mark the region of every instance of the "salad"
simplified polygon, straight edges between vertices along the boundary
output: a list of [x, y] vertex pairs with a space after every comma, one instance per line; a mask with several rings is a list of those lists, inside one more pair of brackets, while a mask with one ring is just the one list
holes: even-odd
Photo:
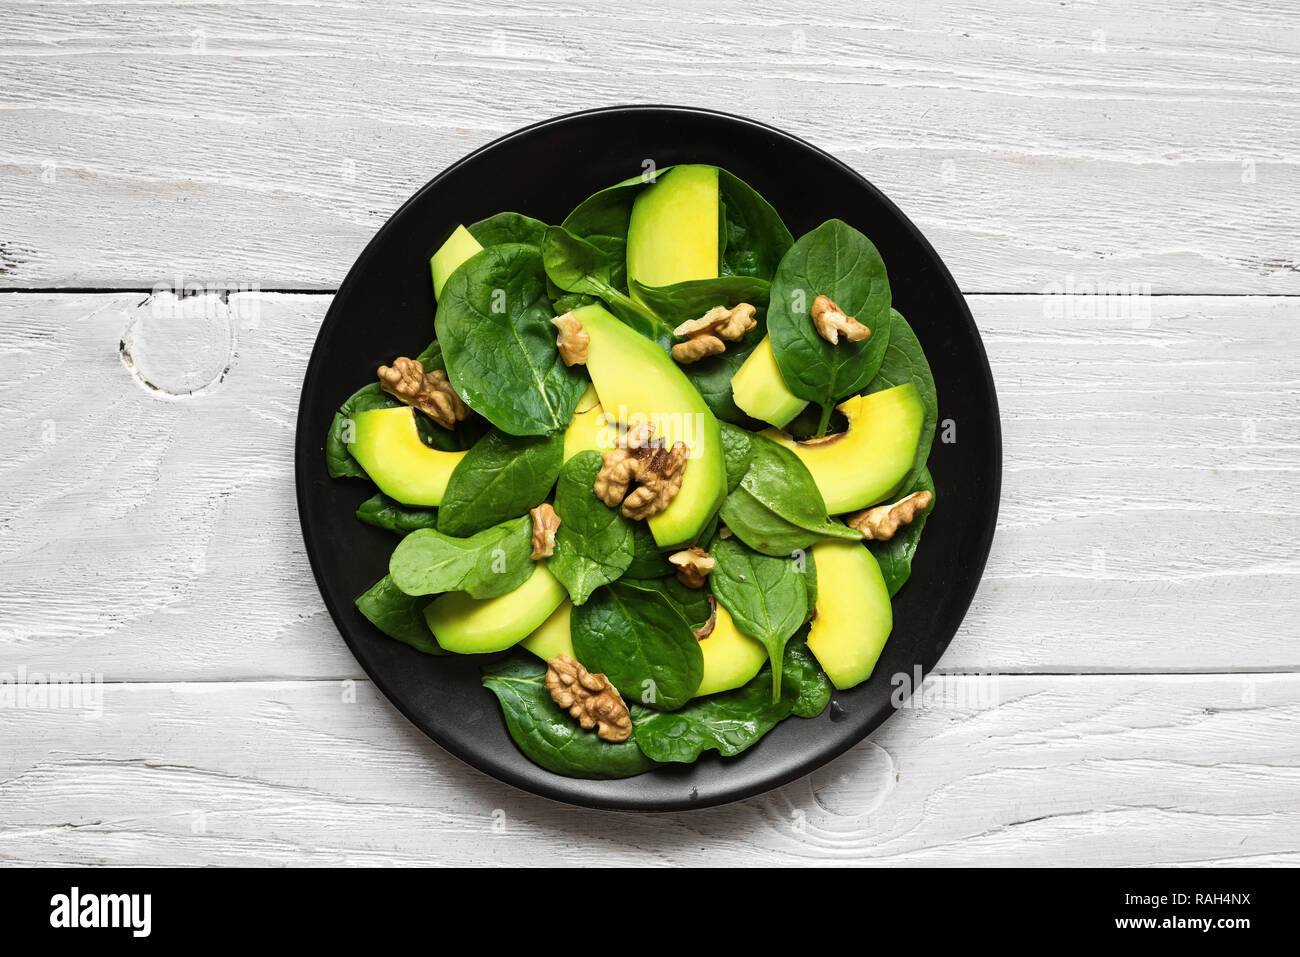
[[729, 757], [746, 750], [784, 719], [820, 715], [833, 693], [869, 679], [893, 627], [892, 598], [904, 585], [935, 494], [926, 465], [938, 417], [935, 385], [917, 337], [892, 304], [885, 263], [869, 238], [835, 218], [795, 240], [774, 208], [745, 182], [718, 166], [679, 165], [621, 181], [588, 197], [557, 226], [509, 211], [454, 230], [430, 260], [436, 337], [422, 352], [394, 357], [338, 410], [324, 445], [331, 476], [369, 479], [379, 490], [357, 509], [357, 518], [397, 535], [387, 574], [355, 602], [377, 629], [427, 655], [480, 655], [482, 682], [499, 702], [510, 737], [529, 760], [559, 775], [617, 779], [714, 751]]

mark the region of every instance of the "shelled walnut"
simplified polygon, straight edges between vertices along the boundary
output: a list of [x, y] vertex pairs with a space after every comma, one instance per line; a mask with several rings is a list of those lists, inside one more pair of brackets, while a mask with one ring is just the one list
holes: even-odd
[[536, 560], [554, 555], [556, 533], [560, 525], [561, 520], [550, 503], [543, 503], [529, 511], [533, 526], [531, 559]]
[[397, 357], [391, 366], [381, 365], [378, 370], [378, 379], [382, 389], [407, 404], [419, 409], [440, 426], [449, 430], [469, 416], [470, 411], [452, 387], [444, 370], [425, 372], [419, 360], [406, 357]]
[[593, 491], [600, 500], [610, 508], [622, 506], [622, 514], [629, 519], [638, 520], [648, 518], [665, 510], [680, 490], [687, 462], [687, 449], [680, 440], [669, 449], [654, 441], [651, 423], [643, 422], [630, 427], [618, 447], [605, 452], [602, 457], [602, 465], [593, 483]]
[[568, 712], [585, 731], [596, 727], [599, 739], [613, 743], [625, 742], [633, 731], [629, 712], [618, 692], [603, 674], [593, 674], [569, 655], [559, 655], [548, 660], [545, 683], [550, 695], [557, 705]]
[[559, 354], [566, 366], [587, 363], [590, 336], [583, 328], [580, 320], [570, 311], [551, 320], [552, 324], [559, 330], [556, 341]]
[[716, 566], [716, 560], [701, 547], [693, 547], [671, 554], [667, 560], [678, 568], [676, 578], [685, 586], [695, 590], [703, 587], [709, 574]]
[[716, 626], [717, 620], [717, 600], [711, 593], [707, 598], [710, 611], [708, 619], [701, 625], [693, 629], [694, 636], [701, 641], [709, 637], [713, 632]]
[[848, 342], [855, 342], [867, 339], [871, 334], [870, 329], [852, 317], [848, 316], [826, 295], [818, 295], [811, 306], [811, 318], [819, 335], [833, 345], [838, 344], [841, 333]]
[[912, 522], [916, 516], [924, 512], [930, 505], [933, 499], [932, 493], [926, 489], [913, 493], [892, 504], [881, 505], [862, 510], [848, 517], [846, 524], [864, 533], [865, 540], [885, 541], [892, 538], [899, 528]]
[[699, 318], [682, 323], [674, 329], [674, 335], [687, 340], [674, 345], [671, 350], [674, 359], [682, 363], [690, 363], [725, 351], [727, 342], [738, 342], [756, 325], [755, 313], [756, 309], [753, 305], [743, 302], [729, 308], [722, 304], [712, 308]]

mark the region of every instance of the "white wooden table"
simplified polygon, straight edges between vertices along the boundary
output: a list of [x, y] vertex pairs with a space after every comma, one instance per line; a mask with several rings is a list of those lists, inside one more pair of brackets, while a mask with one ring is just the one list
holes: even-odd
[[[7, 440], [0, 475], [0, 859], [25, 863], [1017, 863], [1300, 863], [1300, 94], [1300, 35], [1288, 0], [1143, 4], [1051, 0], [869, 6], [848, 0], [638, 4], [473, 2], [322, 4], [2, 2], [0, 27], [0, 403]], [[583, 812], [520, 793], [456, 762], [410, 727], [365, 679], [326, 615], [303, 553], [294, 502], [291, 447], [302, 367], [333, 290], [368, 238], [398, 204], [439, 169], [501, 133], [556, 113], [628, 101], [713, 106], [773, 123], [831, 150], [885, 189], [931, 238], [963, 287], [985, 338], [1002, 402], [1007, 464], [999, 530], [983, 585], [920, 708], [899, 712], [872, 739], [808, 779], [735, 806], [665, 817]], [[87, 675], [84, 700], [44, 701], [50, 673]], [[161, 289], [201, 288], [182, 303]]]

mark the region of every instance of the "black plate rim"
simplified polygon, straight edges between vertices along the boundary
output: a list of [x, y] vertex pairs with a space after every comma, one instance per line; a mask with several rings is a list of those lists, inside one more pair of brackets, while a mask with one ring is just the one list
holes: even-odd
[[[450, 741], [391, 690], [390, 683], [367, 667], [330, 591], [325, 586], [318, 557], [318, 548], [306, 518], [307, 471], [315, 440], [306, 428], [311, 383], [319, 360], [317, 345], [353, 277], [363, 272], [402, 213], [438, 187], [440, 182], [483, 155], [538, 130], [602, 115], [640, 112], [690, 114], [743, 125], [790, 142], [840, 168], [878, 201], [929, 256], [941, 281], [960, 308], [959, 318], [967, 325], [978, 353], [972, 367], [978, 371], [981, 388], [987, 392], [993, 417], [991, 455], [996, 465], [987, 524], [978, 546], [979, 557], [965, 578], [966, 586], [953, 607], [960, 609], [959, 623], [964, 620], [981, 581], [994, 536], [1001, 497], [1003, 454], [1000, 408], [986, 350], [963, 293], [928, 239], [892, 200], [855, 169], [819, 147], [781, 129], [747, 117], [701, 107], [666, 104], [625, 104], [576, 111], [539, 121], [496, 138], [442, 170], [397, 208], [377, 230], [340, 284], [323, 319], [306, 368], [295, 427], [295, 496], [306, 553], [319, 591], [338, 632], [375, 687], [413, 725], [445, 751], [471, 768], [523, 791], [565, 804], [598, 810], [656, 812], [700, 809], [728, 804], [774, 790], [810, 774], [858, 745], [890, 717], [892, 710], [879, 708], [856, 734], [840, 735], [782, 772], [761, 776], [758, 781], [731, 787], [723, 786], [706, 797], [693, 796], [674, 800], [601, 797], [583, 793], [580, 786], [607, 783], [570, 778], [547, 771], [540, 780], [528, 780], [484, 753], [472, 753]], [[923, 677], [931, 672], [955, 635], [955, 631], [930, 647], [920, 662]]]

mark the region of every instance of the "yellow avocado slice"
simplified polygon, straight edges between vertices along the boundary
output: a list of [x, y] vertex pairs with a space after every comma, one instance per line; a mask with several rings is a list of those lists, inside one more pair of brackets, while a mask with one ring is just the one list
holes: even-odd
[[610, 446], [601, 444], [601, 433], [605, 426], [603, 419], [603, 410], [594, 386], [589, 386], [580, 399], [572, 419], [565, 432], [563, 450], [564, 461], [583, 451], [593, 450], [602, 451]]
[[513, 591], [490, 599], [475, 599], [463, 592], [446, 593], [433, 601], [425, 609], [425, 618], [439, 645], [449, 652], [467, 654], [495, 652], [511, 647], [527, 636], [546, 620], [567, 597], [567, 591], [541, 562], [536, 562], [531, 576]]
[[459, 225], [449, 238], [431, 258], [430, 263], [435, 299], [440, 297], [445, 282], [456, 268], [483, 248], [463, 225]]
[[543, 623], [526, 638], [520, 642], [520, 646], [546, 661], [561, 654], [575, 658], [571, 638], [571, 622], [572, 602], [566, 599]]
[[696, 696], [708, 695], [741, 687], [757, 675], [768, 656], [763, 644], [740, 631], [725, 608], [720, 603], [717, 607], [717, 618], [713, 632], [700, 642], [704, 665], [703, 674]]
[[763, 433], [794, 451], [807, 467], [824, 499], [829, 513], [835, 515], [872, 505], [887, 497], [906, 476], [914, 461], [924, 418], [924, 406], [915, 385], [909, 382], [893, 388], [851, 398], [837, 406], [849, 421], [846, 432], [799, 443], [783, 432], [767, 429]]
[[657, 436], [670, 445], [682, 440], [689, 452], [680, 490], [666, 510], [646, 520], [660, 549], [692, 543], [717, 511], [726, 492], [726, 477], [719, 423], [702, 398], [678, 366], [660, 346], [631, 329], [597, 303], [573, 310], [589, 337], [587, 369], [607, 415], [626, 423], [649, 419]]
[[870, 676], [892, 630], [892, 609], [889, 593], [876, 559], [865, 546], [852, 542], [820, 542], [811, 548], [817, 576], [816, 612], [811, 624], [807, 645], [837, 689], [844, 690], [854, 687]]
[[352, 416], [353, 428], [349, 451], [383, 493], [403, 504], [415, 506], [437, 506], [441, 504], [450, 474], [466, 453], [440, 451], [426, 446], [420, 438], [415, 419], [416, 411], [408, 406], [362, 411]]
[[710, 166], [687, 165], [675, 167], [659, 175], [656, 182], [637, 195], [631, 211], [627, 235], [627, 276], [647, 286], [662, 286], [690, 280], [716, 278], [719, 273], [719, 185], [718, 168]]
[[808, 402], [789, 391], [776, 363], [769, 338], [765, 336], [733, 376], [731, 382], [735, 404], [748, 416], [783, 428], [807, 406]]

